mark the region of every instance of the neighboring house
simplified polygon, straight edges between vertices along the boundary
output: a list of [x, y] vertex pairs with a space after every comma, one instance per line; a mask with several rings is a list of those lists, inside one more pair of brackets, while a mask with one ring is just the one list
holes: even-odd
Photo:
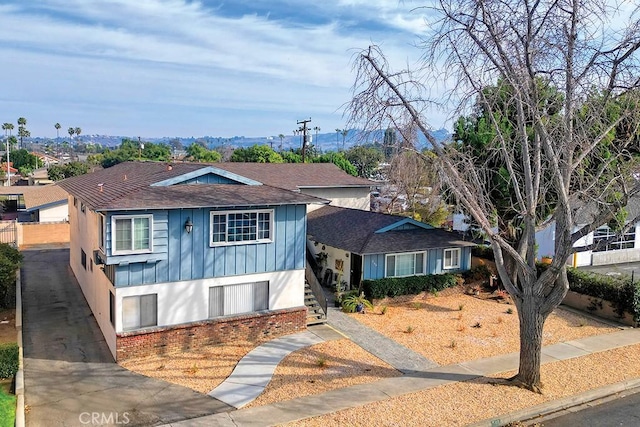
[[[329, 200], [332, 206], [340, 206], [370, 211], [370, 192], [375, 183], [367, 179], [351, 176], [332, 163], [284, 163], [280, 164], [270, 163], [247, 163], [226, 162], [215, 164], [215, 167], [276, 187], [298, 192]], [[310, 205], [309, 211], [315, 209], [321, 205]]]
[[11, 207], [11, 212], [2, 212], [3, 219], [16, 219], [21, 222], [62, 222], [68, 220], [68, 205], [67, 200], [68, 196], [65, 190], [57, 185], [53, 184], [44, 186], [22, 186], [0, 187], [0, 199], [6, 200], [5, 205], [5, 211], [8, 203]]
[[[574, 243], [574, 252], [567, 263], [575, 267], [606, 265], [640, 261], [640, 222], [630, 226], [623, 232], [617, 233], [605, 224]], [[552, 256], [555, 252], [555, 223], [551, 222], [548, 227], [535, 234], [538, 245], [538, 256]], [[576, 230], [589, 223], [594, 214], [588, 209], [579, 209], [574, 216], [577, 224]], [[628, 218], [636, 218], [640, 213], [640, 197], [635, 197], [630, 199], [626, 207]]]
[[31, 222], [36, 222], [43, 223], [68, 221], [69, 216], [68, 209], [68, 194], [59, 185], [51, 184], [52, 185], [30, 186], [17, 187], [22, 191], [25, 209], [31, 215]]
[[39, 167], [43, 165], [46, 169], [47, 168], [52, 165], [56, 165], [60, 163], [60, 161], [55, 157], [44, 153], [36, 152], [29, 153], [37, 157], [40, 163]]
[[471, 249], [476, 243], [462, 239], [462, 234], [439, 229], [406, 217], [331, 206], [326, 206], [308, 213], [308, 234], [310, 241], [310, 249], [317, 255], [323, 253], [322, 258], [326, 258], [326, 269], [323, 274], [323, 285], [344, 281], [348, 288], [356, 288], [362, 280], [464, 271], [471, 268]]
[[55, 182], [49, 178], [48, 173], [48, 169], [39, 169], [34, 171], [29, 175], [28, 180], [30, 186], [39, 185], [47, 185]]
[[8, 164], [5, 162], [0, 163], [0, 168], [2, 171], [2, 175], [0, 178], [0, 186], [9, 186], [9, 176], [10, 178], [11, 185], [15, 185], [21, 177], [19, 174], [19, 170], [13, 167], [13, 161]]
[[305, 328], [307, 311], [304, 300], [306, 221], [307, 204], [327, 202], [312, 196], [274, 187], [213, 165], [186, 163], [126, 162], [97, 172], [66, 179], [59, 183], [69, 194], [69, 218], [71, 227], [70, 264], [113, 355], [116, 360], [242, 339], [254, 340], [289, 333]]

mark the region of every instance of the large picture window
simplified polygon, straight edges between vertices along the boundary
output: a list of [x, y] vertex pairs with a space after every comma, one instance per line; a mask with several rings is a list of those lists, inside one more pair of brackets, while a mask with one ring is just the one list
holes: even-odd
[[400, 277], [424, 274], [424, 268], [425, 252], [415, 252], [417, 253], [397, 254], [386, 255], [386, 277]]
[[209, 291], [209, 317], [212, 318], [222, 316], [247, 313], [265, 310], [269, 308], [269, 281], [260, 282], [211, 287]]
[[259, 211], [211, 212], [211, 226], [210, 239], [211, 245], [216, 245], [239, 244], [268, 242], [272, 241], [273, 235], [273, 210], [262, 210]]
[[129, 330], [143, 328], [157, 325], [157, 294], [144, 295], [125, 297], [122, 300], [122, 314], [123, 330]]
[[443, 269], [456, 269], [460, 268], [460, 251], [459, 247], [454, 249], [444, 249], [443, 265]]
[[112, 216], [112, 242], [113, 244], [112, 251], [114, 255], [122, 254], [141, 253], [152, 252], [152, 228], [153, 224], [152, 215], [134, 215], [130, 216]]

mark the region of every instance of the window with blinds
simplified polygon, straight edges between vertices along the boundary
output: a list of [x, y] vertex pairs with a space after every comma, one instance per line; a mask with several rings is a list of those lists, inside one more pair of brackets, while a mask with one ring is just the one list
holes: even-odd
[[130, 216], [113, 216], [112, 219], [112, 252], [114, 255], [152, 252], [153, 219], [153, 215], [134, 215]]
[[138, 329], [157, 325], [157, 294], [138, 295], [137, 296], [125, 297], [122, 300], [122, 315], [123, 329], [126, 330]]
[[269, 281], [260, 282], [219, 286], [209, 288], [209, 317], [212, 318], [223, 316], [255, 312], [269, 309]]

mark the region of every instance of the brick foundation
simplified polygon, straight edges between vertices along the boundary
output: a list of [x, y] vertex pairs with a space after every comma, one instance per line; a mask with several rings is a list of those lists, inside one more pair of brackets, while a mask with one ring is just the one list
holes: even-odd
[[291, 309], [270, 311], [266, 313], [252, 313], [244, 315], [211, 320], [149, 330], [122, 333], [116, 335], [116, 358], [118, 362], [128, 359], [153, 355], [174, 353], [190, 349], [211, 345], [242, 340], [252, 341], [257, 343], [306, 329], [306, 323], [307, 307], [302, 307]]

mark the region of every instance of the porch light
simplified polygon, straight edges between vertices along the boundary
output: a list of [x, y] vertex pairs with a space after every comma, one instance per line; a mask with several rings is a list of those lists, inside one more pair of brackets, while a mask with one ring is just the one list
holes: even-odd
[[185, 229], [188, 234], [193, 230], [193, 224], [190, 218], [191, 217], [188, 217], [184, 225]]

